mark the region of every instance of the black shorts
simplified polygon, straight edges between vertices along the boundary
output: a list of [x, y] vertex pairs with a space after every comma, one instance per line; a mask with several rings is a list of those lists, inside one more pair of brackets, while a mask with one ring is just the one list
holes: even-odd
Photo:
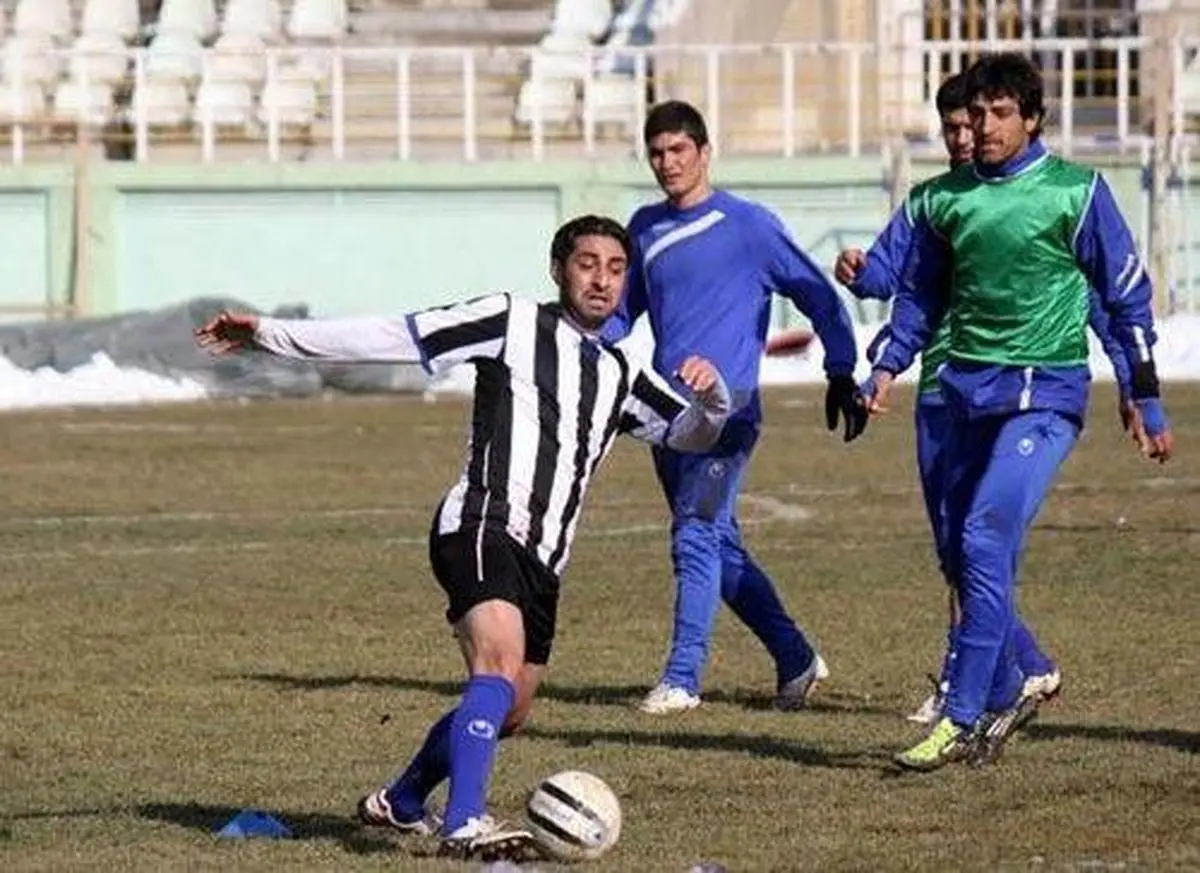
[[531, 551], [504, 532], [488, 528], [472, 528], [446, 534], [438, 534], [436, 527], [430, 534], [430, 561], [436, 578], [448, 597], [447, 620], [454, 625], [473, 607], [488, 600], [499, 599], [513, 604], [521, 610], [525, 634], [525, 663], [543, 665], [548, 662], [555, 632], [560, 581], [536, 557]]

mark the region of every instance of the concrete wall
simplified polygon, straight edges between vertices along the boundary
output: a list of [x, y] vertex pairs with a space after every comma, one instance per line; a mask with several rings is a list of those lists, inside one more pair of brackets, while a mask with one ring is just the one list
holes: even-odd
[[[538, 297], [553, 293], [546, 273], [549, 238], [561, 220], [591, 210], [623, 218], [656, 195], [647, 170], [634, 162], [618, 163], [330, 166], [175, 166], [95, 165], [88, 170], [82, 202], [89, 217], [85, 237], [76, 236], [76, 179], [71, 166], [0, 169], [0, 305], [79, 302], [85, 313], [100, 314], [154, 308], [199, 295], [231, 294], [265, 309], [288, 303], [307, 303], [318, 316], [404, 310], [503, 289]], [[715, 175], [721, 186], [764, 202], [779, 212], [801, 242], [821, 263], [831, 264], [839, 248], [868, 244], [887, 218], [890, 203], [879, 158], [720, 161]], [[1144, 233], [1144, 207], [1136, 167], [1106, 170], [1137, 234]], [[1192, 227], [1200, 231], [1200, 197], [1187, 201]], [[914, 167], [913, 181], [941, 170], [936, 165]], [[859, 317], [869, 318], [879, 310], [859, 305]]]

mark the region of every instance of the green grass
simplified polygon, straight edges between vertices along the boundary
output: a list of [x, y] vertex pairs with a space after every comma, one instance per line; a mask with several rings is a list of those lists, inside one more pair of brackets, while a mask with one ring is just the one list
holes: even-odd
[[[596, 869], [682, 871], [705, 858], [741, 870], [1200, 868], [1200, 699], [1196, 656], [1200, 614], [1200, 477], [1192, 455], [1200, 427], [1200, 385], [1169, 390], [1181, 457], [1164, 468], [1138, 458], [1117, 429], [1112, 391], [1097, 388], [1093, 420], [1031, 536], [1023, 572], [1022, 610], [1065, 670], [1066, 692], [992, 768], [895, 777], [888, 756], [919, 735], [902, 717], [923, 699], [943, 641], [944, 606], [915, 477], [908, 401], [849, 448], [823, 430], [816, 391], [773, 391], [744, 506], [747, 539], [827, 658], [834, 674], [805, 713], [774, 713], [772, 666], [757, 644], [725, 611], [719, 620], [702, 708], [679, 718], [655, 720], [630, 707], [656, 678], [666, 648], [672, 593], [663, 505], [643, 447], [621, 445], [591, 493], [564, 590], [551, 676], [526, 735], [502, 746], [492, 792], [496, 813], [514, 819], [535, 780], [558, 769], [583, 768], [605, 777], [621, 796], [626, 825], [620, 845]], [[283, 402], [7, 415], [0, 435], [4, 492], [0, 528], [0, 869], [455, 869], [425, 857], [432, 848], [356, 826], [353, 803], [395, 771], [458, 692], [462, 669], [427, 562], [425, 542], [431, 511], [459, 471], [467, 406], [453, 399], [430, 405], [407, 399]], [[296, 828], [294, 841], [224, 842], [211, 832], [248, 805], [269, 810]]]

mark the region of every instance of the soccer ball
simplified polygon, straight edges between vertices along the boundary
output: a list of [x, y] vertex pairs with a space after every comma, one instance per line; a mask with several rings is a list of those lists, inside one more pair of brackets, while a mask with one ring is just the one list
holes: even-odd
[[554, 860], [568, 863], [599, 858], [615, 845], [620, 835], [622, 816], [619, 801], [612, 789], [601, 779], [589, 773], [580, 771], [564, 771], [546, 778], [531, 792], [526, 805], [527, 824], [540, 849]]

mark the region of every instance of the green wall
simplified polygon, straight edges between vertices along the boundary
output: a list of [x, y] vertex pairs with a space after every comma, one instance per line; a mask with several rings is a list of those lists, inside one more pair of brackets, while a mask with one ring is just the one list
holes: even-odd
[[[284, 304], [307, 303], [318, 316], [402, 310], [504, 289], [535, 297], [549, 294], [546, 264], [549, 239], [560, 220], [591, 210], [622, 218], [657, 195], [645, 166], [631, 162], [331, 165], [161, 165], [97, 164], [88, 169], [82, 201], [90, 215], [80, 287], [75, 287], [75, 171], [71, 166], [3, 168], [0, 181], [0, 304], [79, 300], [87, 313], [102, 314], [157, 307], [196, 296], [229, 294], [266, 310]], [[721, 187], [760, 200], [777, 211], [819, 263], [830, 264], [841, 247], [868, 244], [889, 214], [889, 199], [879, 159], [722, 160], [714, 174]], [[1144, 225], [1137, 167], [1105, 167], [1136, 232]], [[913, 180], [941, 171], [938, 164], [913, 166]], [[1196, 201], [1192, 226], [1200, 230], [1200, 201]], [[876, 309], [860, 303], [859, 317], [871, 317]]]

